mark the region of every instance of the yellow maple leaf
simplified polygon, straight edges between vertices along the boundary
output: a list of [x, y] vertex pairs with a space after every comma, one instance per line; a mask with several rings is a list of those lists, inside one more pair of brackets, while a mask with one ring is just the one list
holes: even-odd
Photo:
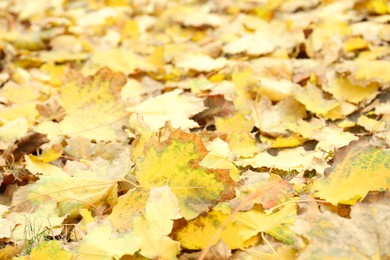
[[306, 116], [306, 111], [303, 105], [302, 106], [299, 102], [292, 98], [287, 98], [281, 101], [274, 105], [272, 103], [267, 97], [263, 96], [260, 99], [253, 110], [252, 117], [255, 124], [261, 131], [275, 137], [283, 135], [287, 135], [289, 132], [287, 131], [288, 125], [295, 123]]
[[12, 82], [4, 86], [1, 92], [2, 97], [3, 97], [13, 104], [21, 104], [36, 100], [38, 99], [40, 95], [37, 89], [36, 89], [30, 85], [25, 84], [27, 83], [22, 83], [22, 85]]
[[387, 60], [357, 60], [355, 61], [347, 61], [337, 66], [337, 69], [342, 72], [348, 72], [351, 74], [349, 78], [353, 84], [358, 84], [364, 86], [374, 83], [373, 82], [381, 84], [388, 84], [390, 81], [389, 66], [390, 62]]
[[53, 240], [54, 241], [46, 241], [40, 242], [37, 246], [33, 248], [31, 252], [30, 259], [59, 259], [70, 260], [74, 259], [74, 255], [70, 252], [67, 251], [61, 248], [61, 243], [62, 242]]
[[250, 55], [262, 55], [274, 52], [278, 48], [292, 49], [296, 45], [303, 41], [304, 38], [302, 32], [291, 32], [287, 31], [284, 23], [275, 24], [271, 26], [264, 21], [257, 23], [257, 30], [255, 33], [246, 35], [225, 45], [223, 49], [225, 53], [232, 54], [236, 54], [245, 52]]
[[[77, 214], [77, 208], [88, 208], [92, 206], [95, 207], [102, 203], [111, 196], [115, 196], [116, 191], [116, 182], [102, 179], [78, 178], [63, 176], [41, 176], [39, 181], [31, 185], [26, 198], [34, 203], [39, 203], [46, 198], [49, 197], [58, 202], [58, 206], [62, 214]], [[14, 204], [22, 203], [26, 200], [15, 200]]]
[[36, 174], [42, 174], [48, 176], [67, 176], [64, 170], [61, 168], [55, 165], [45, 162], [40, 161], [35, 158], [37, 156], [29, 155], [25, 155], [25, 159], [26, 169], [28, 169], [31, 173]]
[[209, 71], [221, 69], [227, 65], [227, 60], [224, 58], [220, 58], [214, 59], [207, 55], [203, 54], [190, 54], [188, 55], [184, 55], [176, 64], [176, 66], [184, 70], [191, 70], [189, 69], [195, 70], [201, 72], [209, 72]]
[[144, 121], [151, 129], [155, 131], [164, 126], [166, 121], [171, 121], [172, 126], [176, 128], [184, 128], [182, 129], [197, 127], [200, 125], [188, 118], [202, 111], [206, 108], [203, 103], [203, 100], [199, 98], [182, 95], [182, 90], [178, 90], [163, 94], [154, 98], [151, 98], [135, 106], [128, 109], [131, 112], [136, 112], [143, 116]]
[[361, 37], [349, 37], [344, 43], [344, 50], [348, 52], [350, 51], [354, 51], [358, 50], [365, 49], [368, 47], [368, 44], [366, 40]]
[[107, 259], [120, 258], [126, 254], [133, 255], [139, 248], [140, 241], [134, 234], [133, 232], [128, 232], [122, 233], [114, 232], [112, 226], [108, 224], [102, 224], [93, 226], [91, 222], [89, 228], [88, 233], [83, 240], [80, 241], [77, 251], [79, 259]]
[[[231, 249], [243, 248], [246, 245], [244, 240], [240, 234], [237, 225], [234, 221], [228, 221], [229, 215], [217, 210], [213, 210], [205, 216], [201, 216], [191, 221], [184, 227], [175, 234], [175, 238], [180, 241], [182, 246], [188, 249], [196, 250], [197, 249], [205, 249], [207, 246], [214, 245], [221, 239]], [[223, 225], [227, 225], [224, 228]]]
[[181, 218], [180, 211], [178, 205], [178, 201], [175, 195], [168, 186], [162, 186], [164, 187], [155, 188], [150, 191], [150, 195], [146, 204], [144, 217], [135, 217], [134, 222], [134, 233], [140, 240], [140, 253], [146, 257], [150, 258], [169, 259], [174, 259], [176, 255], [180, 252], [180, 243], [171, 239], [168, 235], [171, 233], [173, 226], [173, 220]]
[[22, 117], [20, 117], [5, 124], [0, 127], [0, 149], [4, 150], [10, 145], [20, 138], [26, 135], [28, 131], [28, 123], [26, 119]]
[[3, 107], [0, 111], [0, 120], [3, 121], [10, 121], [23, 117], [28, 121], [29, 125], [33, 125], [34, 124], [36, 119], [39, 115], [38, 111], [36, 109], [37, 102], [25, 102], [27, 103], [17, 104], [4, 108]]
[[61, 215], [68, 214], [73, 215], [78, 213], [78, 209], [83, 208], [92, 208], [98, 210], [97, 206], [106, 205], [114, 206], [117, 202], [117, 181], [124, 178], [129, 170], [128, 158], [130, 154], [124, 153], [111, 162], [98, 158], [91, 162], [85, 161], [85, 163], [77, 162], [68, 162], [64, 170], [67, 174], [43, 176], [36, 182], [30, 185], [27, 191], [21, 190], [17, 191], [18, 196], [14, 196], [13, 205], [21, 204], [30, 201], [34, 204], [38, 204], [48, 198], [50, 198], [58, 203]]
[[149, 258], [153, 259], [157, 257], [159, 259], [175, 259], [177, 254], [180, 252], [180, 243], [171, 239], [169, 236], [163, 236], [158, 232], [156, 233], [155, 225], [144, 218], [136, 217], [133, 222], [134, 222], [134, 228], [137, 235], [141, 238], [143, 242], [141, 245], [141, 254]]
[[334, 100], [328, 100], [323, 97], [323, 93], [319, 88], [312, 84], [308, 84], [305, 88], [296, 87], [294, 92], [295, 94], [295, 98], [306, 107], [307, 110], [312, 112], [320, 116], [325, 116], [332, 110], [339, 106], [338, 102]]
[[312, 34], [310, 35], [309, 40], [310, 40], [307, 44], [310, 49], [315, 52], [319, 51], [324, 48], [326, 44], [328, 44], [333, 40], [335, 35], [346, 36], [351, 34], [351, 30], [348, 23], [341, 20], [333, 19], [325, 19], [324, 21], [315, 27]]
[[389, 166], [390, 160], [390, 155], [389, 151], [370, 146], [364, 143], [357, 142], [339, 150], [341, 157], [335, 154], [335, 162], [331, 169], [329, 176], [324, 179], [319, 179], [315, 180], [311, 189], [316, 196], [322, 198], [335, 205], [339, 203], [350, 204], [354, 204], [365, 197], [369, 191], [384, 190], [389, 187], [390, 170]]
[[286, 243], [291, 243], [292, 236], [293, 236], [292, 232], [288, 228], [289, 225], [293, 225], [295, 221], [297, 214], [297, 206], [293, 203], [288, 204], [280, 210], [276, 212], [271, 214], [267, 214], [255, 207], [255, 208], [249, 211], [245, 212], [240, 212], [233, 218], [238, 222], [238, 227], [239, 232], [244, 239], [248, 239], [253, 236], [261, 232], [265, 232], [282, 241]]
[[133, 51], [129, 49], [119, 48], [117, 49], [113, 49], [95, 52], [94, 52], [87, 67], [85, 67], [84, 72], [87, 74], [93, 74], [99, 69], [106, 66], [112, 70], [126, 74], [130, 74], [134, 73], [140, 62], [139, 59]]
[[259, 137], [261, 141], [269, 144], [271, 148], [280, 148], [295, 147], [303, 144], [306, 140], [306, 139], [301, 136], [297, 134], [293, 134], [293, 135], [286, 137], [280, 136], [274, 139], [263, 136]]
[[182, 215], [187, 219], [192, 219], [202, 212], [207, 211], [210, 206], [223, 199], [231, 197], [233, 194], [234, 183], [229, 176], [229, 171], [220, 169], [214, 170], [202, 168], [199, 163], [207, 153], [207, 151], [200, 137], [195, 134], [189, 134], [177, 129], [169, 137], [166, 141], [159, 143], [152, 140], [145, 151], [144, 156], [136, 160], [136, 176], [142, 188], [147, 189], [168, 185], [179, 199], [179, 203]]
[[286, 171], [296, 170], [300, 172], [306, 169], [311, 169], [315, 160], [318, 159], [323, 158], [323, 152], [307, 151], [302, 147], [298, 147], [294, 148], [281, 150], [277, 155], [278, 156], [273, 156], [266, 152], [262, 152], [258, 154], [252, 158], [247, 158], [234, 161], [236, 165], [245, 167], [249, 165], [256, 168], [266, 167], [269, 168], [274, 168]]
[[326, 125], [324, 120], [320, 119], [313, 118], [309, 121], [300, 120], [295, 123], [288, 124], [288, 129], [297, 133], [308, 139], [313, 139], [318, 141], [318, 144], [316, 146], [317, 149], [321, 149], [329, 151], [349, 144], [350, 142], [359, 139], [355, 135], [348, 132], [343, 131], [343, 129], [339, 127], [335, 124], [330, 124]]
[[379, 121], [368, 117], [363, 115], [361, 115], [358, 120], [357, 123], [357, 124], [362, 126], [367, 130], [371, 132], [380, 132], [385, 131], [386, 128], [385, 123], [384, 121]]
[[293, 93], [294, 88], [296, 85], [292, 82], [288, 80], [284, 79], [276, 79], [263, 77], [259, 79], [260, 81], [259, 86], [257, 90], [257, 92], [268, 97], [270, 100], [274, 101], [278, 101], [282, 100], [287, 97], [291, 96]]
[[104, 67], [93, 76], [85, 78], [76, 78], [63, 85], [60, 90], [61, 96], [59, 101], [65, 110], [66, 114], [65, 118], [59, 123], [63, 134], [73, 136], [82, 136], [90, 139], [101, 140], [116, 140], [120, 138], [118, 134], [112, 126], [115, 123], [124, 119], [126, 112], [123, 105], [119, 102], [120, 98], [120, 89], [126, 82], [126, 77], [120, 73], [115, 73]]
[[345, 100], [356, 104], [364, 100], [374, 96], [377, 94], [377, 90], [380, 86], [378, 84], [372, 83], [366, 86], [355, 85], [346, 79], [341, 77], [338, 77], [333, 80], [331, 84], [327, 85], [327, 84], [324, 85], [324, 89], [332, 94], [336, 99], [341, 100]]
[[127, 230], [133, 227], [133, 223], [132, 222], [135, 217], [140, 215], [144, 212], [146, 204], [149, 194], [149, 192], [139, 189], [134, 188], [130, 190], [123, 196], [119, 197], [118, 202], [113, 208], [112, 212], [109, 217], [115, 228], [119, 230]]
[[267, 214], [259, 209], [253, 209], [249, 211], [234, 213], [230, 212], [231, 216], [222, 211], [214, 209], [205, 216], [199, 217], [191, 221], [184, 227], [177, 232], [175, 236], [185, 248], [192, 249], [203, 249], [208, 246], [216, 244], [220, 240], [227, 244], [230, 249], [244, 248], [256, 241], [251, 239], [260, 232], [268, 233], [281, 240], [287, 241], [291, 239], [292, 233], [288, 230], [287, 226], [294, 223], [296, 216], [296, 205], [292, 203], [275, 213], [271, 214]]
[[233, 163], [229, 155], [230, 151], [227, 143], [219, 138], [215, 138], [211, 143], [206, 146], [209, 151], [209, 153], [204, 157], [200, 163], [201, 166], [204, 167], [214, 169], [226, 169], [230, 170], [230, 177], [235, 181], [239, 181], [239, 176], [240, 172]]
[[294, 192], [293, 186], [287, 181], [282, 179], [279, 175], [273, 174], [269, 174], [265, 172], [258, 173], [248, 170], [241, 175], [241, 178], [239, 190], [240, 192], [238, 196], [234, 199], [234, 203], [238, 203], [245, 206], [246, 209], [253, 208], [254, 204], [261, 204], [264, 209], [269, 209], [287, 201], [293, 196]]
[[236, 98], [234, 100], [234, 104], [237, 110], [244, 115], [248, 115], [250, 113], [252, 105], [252, 98], [250, 94], [250, 89], [257, 81], [253, 76], [253, 72], [251, 68], [248, 64], [241, 64], [234, 68], [232, 75], [232, 80], [236, 94]]

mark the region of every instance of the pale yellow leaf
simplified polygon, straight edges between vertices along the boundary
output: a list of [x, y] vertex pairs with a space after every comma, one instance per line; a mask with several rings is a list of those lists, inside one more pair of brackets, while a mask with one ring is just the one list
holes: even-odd
[[26, 135], [28, 130], [28, 123], [26, 119], [22, 117], [11, 121], [5, 124], [0, 127], [0, 148], [1, 150], [5, 150], [8, 146], [13, 144], [16, 140]]
[[209, 71], [221, 69], [227, 65], [228, 61], [224, 58], [220, 57], [221, 58], [214, 59], [207, 55], [201, 54], [191, 54], [183, 56], [177, 63], [176, 61], [176, 66], [184, 70], [191, 70], [189, 69], [195, 70], [201, 72], [209, 72]]
[[171, 121], [172, 126], [175, 128], [180, 128], [185, 129], [198, 127], [197, 123], [189, 118], [205, 109], [202, 99], [183, 95], [181, 90], [175, 90], [146, 100], [142, 103], [128, 109], [130, 112], [134, 112], [142, 115], [145, 122], [151, 129], [155, 131], [164, 126], [166, 121]]
[[305, 106], [307, 110], [316, 114], [320, 116], [325, 116], [332, 110], [339, 106], [338, 101], [325, 99], [323, 93], [319, 88], [312, 84], [307, 84], [305, 88], [296, 87], [294, 93], [297, 100]]
[[126, 83], [126, 77], [120, 73], [114, 73], [105, 67], [92, 77], [74, 79], [61, 86], [61, 94], [60, 103], [65, 110], [66, 114], [65, 118], [59, 123], [63, 134], [74, 136], [82, 136], [90, 139], [101, 140], [116, 140], [121, 138], [119, 129], [112, 128], [114, 124], [124, 120], [126, 113], [124, 106], [119, 102], [120, 90], [122, 86]]
[[311, 189], [315, 196], [322, 198], [335, 205], [339, 203], [350, 204], [354, 204], [365, 197], [369, 191], [385, 190], [390, 186], [389, 183], [390, 167], [389, 169], [390, 155], [389, 151], [369, 146], [363, 142], [356, 142], [340, 150], [340, 155], [336, 152], [334, 162], [329, 174], [325, 179], [316, 179]]
[[114, 258], [119, 258], [126, 254], [132, 255], [139, 249], [140, 241], [134, 233], [127, 232], [121, 233], [114, 231], [111, 225], [107, 224], [102, 224], [93, 226], [92, 222], [87, 234], [84, 239], [79, 242], [79, 246], [77, 250], [78, 255], [78, 259], [92, 259], [97, 259], [95, 260], [105, 259], [110, 260]]

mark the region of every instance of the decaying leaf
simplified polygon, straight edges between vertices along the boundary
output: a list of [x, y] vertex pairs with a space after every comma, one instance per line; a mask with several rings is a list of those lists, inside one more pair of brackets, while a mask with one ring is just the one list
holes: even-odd
[[13, 162], [17, 161], [25, 154], [29, 154], [36, 151], [41, 145], [48, 142], [49, 141], [46, 136], [46, 135], [34, 132], [31, 132], [19, 139], [16, 143], [11, 145], [5, 150], [3, 155], [4, 159], [8, 162]]
[[[388, 199], [383, 201], [372, 204], [357, 204], [352, 207], [351, 219], [342, 218], [329, 212], [320, 212], [312, 210], [297, 220], [293, 228], [296, 232], [304, 236], [308, 239], [308, 244], [299, 257], [300, 259], [315, 258], [354, 258], [358, 259], [369, 258], [379, 258], [387, 257], [390, 252], [390, 247], [388, 233], [382, 231], [388, 228], [390, 224]], [[316, 225], [309, 224], [316, 223]]]

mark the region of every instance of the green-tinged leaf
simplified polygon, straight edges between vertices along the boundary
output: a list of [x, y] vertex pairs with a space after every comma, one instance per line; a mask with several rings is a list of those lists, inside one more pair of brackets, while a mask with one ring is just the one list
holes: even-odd
[[118, 198], [118, 202], [113, 208], [112, 212], [109, 217], [115, 228], [119, 230], [127, 230], [131, 228], [134, 217], [139, 216], [144, 212], [147, 200], [149, 196], [149, 192], [139, 189], [134, 188], [126, 193], [126, 194]]
[[144, 189], [148, 189], [168, 185], [178, 198], [182, 215], [187, 219], [193, 219], [201, 213], [208, 210], [209, 207], [224, 199], [231, 198], [234, 194], [234, 183], [230, 178], [228, 170], [216, 170], [206, 169], [200, 166], [199, 163], [207, 153], [206, 149], [198, 135], [186, 133], [180, 130], [175, 130], [165, 142], [157, 143], [152, 141], [149, 146], [145, 151], [145, 157], [136, 160], [136, 175], [139, 182]]
[[335, 205], [339, 203], [349, 204], [353, 204], [365, 197], [369, 191], [373, 191], [384, 190], [390, 186], [390, 151], [388, 151], [357, 142], [341, 149], [340, 152], [335, 154], [335, 162], [331, 169], [329, 176], [323, 179], [319, 179], [315, 180], [311, 189], [317, 197], [322, 198]]
[[74, 255], [72, 253], [62, 249], [60, 241], [44, 241], [40, 243], [39, 243], [37, 247], [33, 248], [31, 252], [30, 259], [57, 259], [70, 260], [74, 259]]
[[281, 241], [288, 244], [293, 244], [293, 233], [289, 230], [289, 226], [294, 224], [295, 220], [297, 216], [297, 207], [294, 202], [287, 205], [280, 210], [276, 212], [271, 214], [267, 214], [260, 210], [256, 208], [252, 210], [245, 212], [239, 212], [234, 218], [238, 224], [238, 228], [239, 232], [244, 239], [248, 239], [253, 236], [261, 232], [264, 232], [269, 234]]
[[175, 235], [176, 239], [181, 242], [182, 246], [188, 249], [193, 250], [205, 249], [208, 246], [216, 245], [218, 241], [221, 240], [232, 249], [244, 248], [246, 244], [239, 231], [237, 223], [232, 220], [234, 219], [229, 219], [229, 215], [217, 210], [213, 210], [206, 215], [202, 216], [190, 221], [186, 226], [178, 231]]

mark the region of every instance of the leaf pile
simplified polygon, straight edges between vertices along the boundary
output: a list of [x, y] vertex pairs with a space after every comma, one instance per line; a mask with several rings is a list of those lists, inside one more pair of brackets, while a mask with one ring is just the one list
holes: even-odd
[[387, 231], [390, 227], [389, 207], [390, 167], [390, 46], [389, 4], [382, 0], [343, 0], [339, 1], [303, 0], [217, 0], [213, 1], [149, 0], [66, 0], [46, 1], [0, 0], [0, 259], [233, 259], [390, 258], [390, 246]]

